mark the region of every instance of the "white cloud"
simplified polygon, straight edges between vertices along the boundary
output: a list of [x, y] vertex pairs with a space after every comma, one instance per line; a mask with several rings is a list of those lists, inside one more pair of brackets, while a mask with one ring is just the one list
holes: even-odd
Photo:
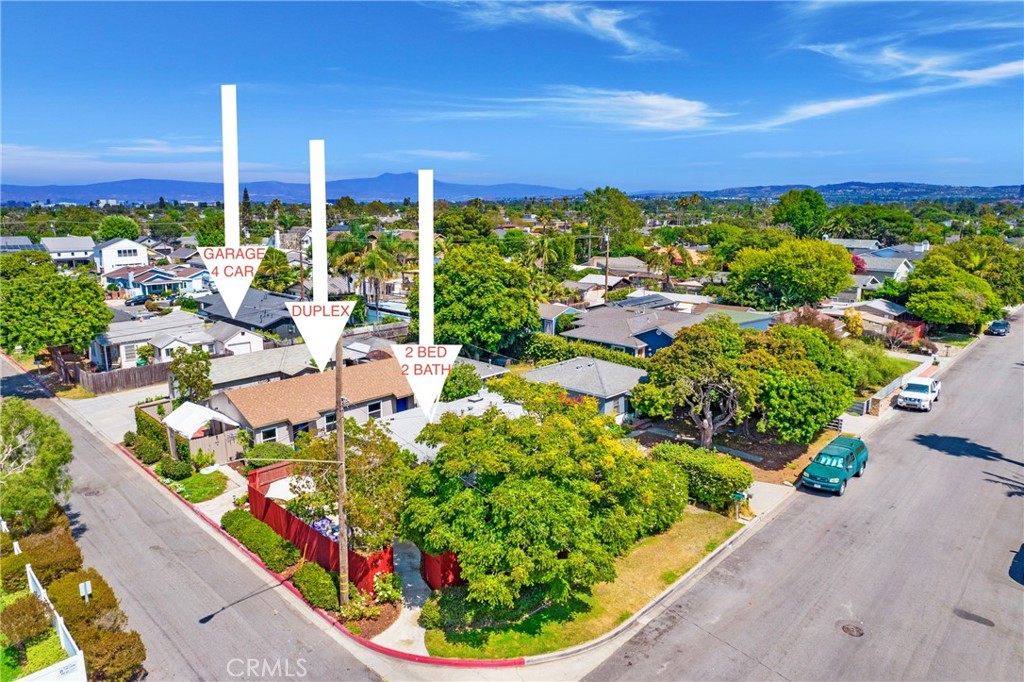
[[700, 129], [708, 125], [712, 119], [722, 115], [712, 111], [705, 102], [685, 99], [663, 93], [564, 86], [554, 89], [550, 96], [535, 98], [525, 98], [518, 101], [536, 106], [543, 110], [562, 113], [578, 120], [606, 124], [622, 128], [657, 131], [679, 131]]
[[457, 11], [475, 27], [493, 29], [515, 24], [530, 24], [553, 27], [585, 34], [599, 40], [617, 45], [627, 57], [637, 58], [641, 57], [652, 58], [670, 56], [678, 51], [626, 25], [635, 22], [639, 15], [634, 11], [620, 8], [599, 7], [591, 4], [571, 2], [498, 2], [490, 1], [454, 6]]
[[191, 154], [219, 153], [221, 149], [220, 145], [177, 144], [166, 140], [152, 139], [137, 139], [124, 146], [111, 146], [106, 151], [112, 154], [174, 155]]

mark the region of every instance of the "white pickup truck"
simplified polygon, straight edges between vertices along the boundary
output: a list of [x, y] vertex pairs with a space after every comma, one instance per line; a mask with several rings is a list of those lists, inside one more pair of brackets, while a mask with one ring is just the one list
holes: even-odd
[[922, 378], [915, 378], [907, 381], [896, 401], [896, 406], [902, 408], [930, 411], [933, 404], [939, 400], [941, 388], [941, 383], [938, 379]]

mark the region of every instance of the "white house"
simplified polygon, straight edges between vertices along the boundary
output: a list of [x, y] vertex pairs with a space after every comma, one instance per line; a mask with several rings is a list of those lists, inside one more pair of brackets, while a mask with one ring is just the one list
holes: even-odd
[[88, 265], [92, 262], [95, 243], [91, 237], [66, 236], [68, 237], [43, 237], [40, 241], [41, 245], [49, 254], [54, 263], [59, 267], [76, 267], [80, 265]]
[[123, 267], [144, 266], [148, 265], [148, 249], [140, 243], [124, 238], [115, 238], [95, 245], [93, 252], [93, 258], [98, 273], [104, 274]]
[[138, 361], [138, 346], [152, 344], [154, 338], [161, 333], [171, 337], [180, 337], [205, 331], [205, 322], [197, 316], [183, 311], [176, 311], [169, 314], [120, 322], [111, 322], [107, 331], [97, 337], [90, 346], [90, 359], [103, 371], [120, 367], [129, 367]]
[[218, 355], [230, 354], [235, 355], [240, 355], [260, 351], [264, 348], [264, 337], [244, 328], [225, 321], [219, 321], [205, 331], [213, 340], [213, 354]]

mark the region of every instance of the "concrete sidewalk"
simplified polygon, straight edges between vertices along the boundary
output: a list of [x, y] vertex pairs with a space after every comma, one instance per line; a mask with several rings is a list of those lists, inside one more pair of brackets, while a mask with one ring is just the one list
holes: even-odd
[[769, 513], [781, 504], [790, 495], [794, 493], [795, 487], [788, 485], [784, 485], [755, 481], [750, 488], [750, 506], [757, 517], [761, 517]]
[[373, 639], [375, 643], [405, 652], [427, 656], [429, 653], [425, 645], [425, 629], [419, 625], [418, 620], [423, 605], [431, 594], [431, 590], [420, 574], [420, 552], [411, 542], [400, 542], [395, 545], [394, 554], [395, 571], [402, 579], [403, 608], [396, 622]]

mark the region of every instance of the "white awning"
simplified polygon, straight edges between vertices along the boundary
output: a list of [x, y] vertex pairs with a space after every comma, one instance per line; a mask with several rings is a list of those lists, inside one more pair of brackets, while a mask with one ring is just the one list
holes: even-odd
[[190, 439], [202, 427], [211, 421], [217, 421], [231, 426], [238, 427], [238, 423], [221, 413], [206, 407], [186, 401], [169, 415], [163, 419], [162, 423], [169, 427], [174, 431]]

